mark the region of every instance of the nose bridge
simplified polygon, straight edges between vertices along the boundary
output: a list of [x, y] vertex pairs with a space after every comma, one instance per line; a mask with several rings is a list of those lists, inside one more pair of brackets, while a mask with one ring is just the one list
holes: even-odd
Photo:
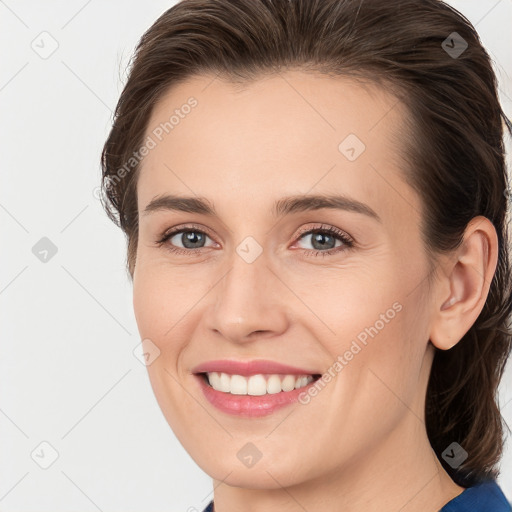
[[276, 290], [276, 280], [268, 266], [268, 260], [261, 246], [253, 239], [244, 239], [235, 249], [230, 260], [230, 266], [216, 289], [216, 296], [210, 318], [209, 327], [221, 333], [224, 337], [237, 341], [242, 341], [246, 339], [255, 331], [275, 334], [285, 327], [285, 313], [283, 308], [279, 306], [279, 290]]

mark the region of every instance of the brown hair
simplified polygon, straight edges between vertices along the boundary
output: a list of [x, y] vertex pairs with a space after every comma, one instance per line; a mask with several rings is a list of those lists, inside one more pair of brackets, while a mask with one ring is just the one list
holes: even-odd
[[[489, 218], [497, 230], [499, 246], [498, 264], [484, 308], [467, 334], [449, 351], [436, 350], [426, 396], [426, 428], [432, 447], [451, 478], [465, 488], [499, 473], [496, 468], [503, 450], [503, 422], [497, 402], [497, 390], [511, 347], [512, 334], [508, 325], [512, 308], [511, 274], [506, 214], [508, 185], [504, 155], [503, 120], [512, 129], [499, 103], [496, 79], [489, 57], [471, 23], [455, 9], [437, 0], [183, 0], [162, 14], [138, 42], [127, 81], [116, 108], [113, 125], [102, 152], [104, 206], [109, 217], [123, 230], [128, 240], [127, 268], [133, 278], [138, 237], [137, 182], [140, 160], [133, 157], [142, 144], [153, 107], [169, 88], [196, 74], [213, 73], [232, 82], [247, 83], [259, 77], [292, 68], [335, 76], [349, 76], [381, 83], [406, 106], [408, 134], [398, 147], [409, 166], [403, 177], [420, 196], [424, 209], [421, 230], [425, 248], [433, 263], [438, 254], [458, 248], [468, 222], [478, 214]], [[469, 455], [461, 466], [454, 470], [441, 455], [452, 442], [458, 442]]]

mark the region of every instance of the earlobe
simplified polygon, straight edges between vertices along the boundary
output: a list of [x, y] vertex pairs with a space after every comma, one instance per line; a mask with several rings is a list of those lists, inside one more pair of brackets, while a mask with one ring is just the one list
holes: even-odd
[[461, 316], [460, 299], [453, 295], [442, 304], [439, 310], [439, 314], [431, 331], [430, 340], [435, 347], [441, 350], [448, 350], [458, 343], [467, 330], [461, 334]]
[[[465, 333], [460, 334], [460, 325], [461, 311], [460, 304], [461, 300], [458, 295], [452, 294], [442, 305], [439, 310], [440, 316], [437, 323], [438, 328], [431, 333], [431, 341], [436, 347], [442, 350], [448, 350], [458, 343]], [[452, 282], [453, 288], [453, 281], [456, 270], [451, 274]]]

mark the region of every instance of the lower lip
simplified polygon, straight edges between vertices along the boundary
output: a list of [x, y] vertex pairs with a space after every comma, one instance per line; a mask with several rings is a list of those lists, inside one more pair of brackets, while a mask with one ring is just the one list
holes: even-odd
[[287, 405], [297, 402], [300, 394], [306, 391], [317, 382], [314, 380], [307, 385], [291, 391], [283, 391], [273, 394], [267, 394], [258, 396], [246, 395], [238, 395], [217, 391], [206, 382], [203, 374], [195, 374], [204, 395], [210, 403], [223, 412], [238, 416], [253, 417], [259, 417], [271, 414]]

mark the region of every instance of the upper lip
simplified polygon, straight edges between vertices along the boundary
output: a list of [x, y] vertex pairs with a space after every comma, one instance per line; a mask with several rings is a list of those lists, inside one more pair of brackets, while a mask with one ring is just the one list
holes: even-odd
[[225, 360], [215, 360], [202, 363], [192, 369], [192, 373], [221, 372], [238, 375], [247, 376], [258, 374], [281, 374], [304, 375], [317, 375], [319, 372], [287, 365], [268, 360], [253, 360], [247, 361]]

